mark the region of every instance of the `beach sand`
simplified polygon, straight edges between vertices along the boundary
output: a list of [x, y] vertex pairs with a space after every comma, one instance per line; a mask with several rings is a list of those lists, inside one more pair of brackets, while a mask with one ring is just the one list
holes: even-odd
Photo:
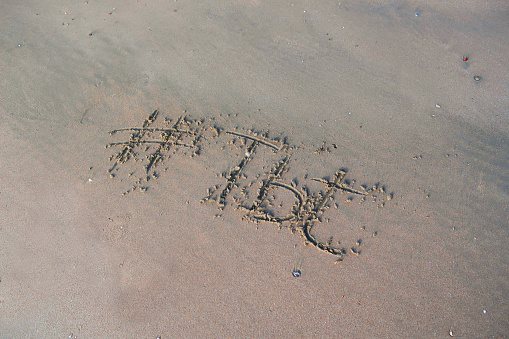
[[[504, 338], [509, 334], [509, 210], [509, 96], [507, 1], [451, 1], [322, 1], [80, 1], [69, 3], [30, 0], [4, 1], [0, 7], [0, 143], [0, 338], [313, 337], [369, 338], [420, 337]], [[312, 225], [310, 233], [322, 248], [342, 251], [336, 256], [307, 243], [303, 231]], [[278, 219], [293, 213], [293, 220], [280, 223], [254, 220], [256, 216]], [[156, 110], [160, 113], [150, 126], [159, 130], [143, 130], [143, 122]], [[331, 183], [339, 170], [346, 172], [339, 188]], [[298, 210], [298, 193], [308, 204]], [[368, 194], [364, 196], [344, 190], [345, 186]], [[160, 146], [165, 136], [172, 142]]]

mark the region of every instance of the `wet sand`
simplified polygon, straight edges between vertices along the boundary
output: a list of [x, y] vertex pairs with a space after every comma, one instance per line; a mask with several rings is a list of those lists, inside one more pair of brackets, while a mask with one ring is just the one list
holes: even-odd
[[[480, 2], [361, 1], [272, 3], [242, 0], [230, 2], [170, 1], [141, 2], [81, 1], [65, 6], [53, 1], [4, 2], [1, 6], [0, 79], [0, 337], [9, 338], [300, 337], [428, 337], [503, 338], [509, 331], [509, 277], [508, 222], [509, 181], [508, 6], [504, 1]], [[298, 225], [252, 221], [253, 214], [234, 207], [240, 204], [251, 206], [280, 160], [292, 156], [277, 180], [316, 200], [327, 193], [327, 185], [311, 179], [333, 180], [338, 169], [346, 172], [343, 183], [357, 190], [377, 188], [364, 197], [338, 189], [317, 214], [311, 234], [319, 243], [346, 251], [344, 256], [333, 255], [305, 242]], [[146, 167], [159, 144], [140, 143], [134, 150], [138, 155], [115, 165], [117, 154], [135, 131], [108, 132], [124, 128], [139, 128], [156, 108], [160, 112], [153, 126], [168, 129], [183, 115], [198, 135], [182, 134], [177, 144], [165, 152], [147, 176]], [[259, 210], [279, 218], [291, 212], [296, 200], [290, 190], [273, 185]], [[208, 192], [218, 198], [244, 157], [251, 158], [226, 196], [223, 210]], [[236, 131], [278, 145], [278, 151], [263, 143], [246, 155], [254, 140], [226, 133]], [[160, 131], [150, 131], [141, 141], [161, 140]]]

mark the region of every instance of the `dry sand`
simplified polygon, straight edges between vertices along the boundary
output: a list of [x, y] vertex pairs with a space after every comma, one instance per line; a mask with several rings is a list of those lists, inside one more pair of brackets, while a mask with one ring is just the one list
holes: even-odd
[[[302, 337], [423, 337], [503, 338], [509, 334], [509, 252], [508, 248], [509, 154], [509, 48], [508, 5], [506, 1], [364, 1], [94, 1], [9, 1], [0, 4], [0, 207], [0, 338]], [[247, 150], [241, 138], [226, 134], [202, 140], [200, 154], [190, 158], [194, 149], [182, 146], [155, 167], [160, 177], [140, 184], [149, 189], [121, 195], [144, 175], [145, 156], [156, 150], [138, 147], [140, 162], [129, 161], [108, 172], [120, 147], [104, 148], [109, 143], [127, 141], [131, 132], [107, 133], [113, 129], [137, 127], [157, 108], [161, 112], [154, 126], [163, 127], [165, 117], [174, 122], [183, 112], [194, 119], [204, 119], [203, 128], [213, 126], [244, 133], [269, 131], [268, 140], [286, 141], [292, 148], [277, 152], [259, 145], [222, 212], [214, 202], [200, 203], [212, 186], [223, 190], [227, 180], [220, 175], [239, 164]], [[311, 231], [319, 241], [349, 250], [361, 238], [359, 257], [350, 253], [336, 266], [334, 256], [305, 243], [300, 234], [267, 222], [255, 223], [241, 218], [247, 213], [235, 209], [235, 199], [253, 200], [261, 183], [284, 154], [293, 154], [281, 181], [316, 194], [326, 188], [311, 178], [331, 179], [339, 168], [347, 169], [346, 182], [354, 187], [379, 183], [386, 191], [363, 198], [338, 192]], [[275, 206], [262, 205], [277, 216], [294, 201], [288, 190], [273, 187], [268, 196], [275, 195]], [[239, 189], [254, 180], [243, 197]], [[299, 279], [292, 276], [293, 268], [302, 271]]]

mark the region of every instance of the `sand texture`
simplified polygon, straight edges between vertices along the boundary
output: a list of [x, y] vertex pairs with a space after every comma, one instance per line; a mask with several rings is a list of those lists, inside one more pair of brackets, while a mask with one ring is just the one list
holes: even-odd
[[509, 337], [509, 46], [508, 3], [504, 1], [352, 1], [272, 1], [250, 0], [216, 1], [5, 1], [0, 8], [0, 338], [116, 338], [231, 337], [412, 338], [500, 338]]

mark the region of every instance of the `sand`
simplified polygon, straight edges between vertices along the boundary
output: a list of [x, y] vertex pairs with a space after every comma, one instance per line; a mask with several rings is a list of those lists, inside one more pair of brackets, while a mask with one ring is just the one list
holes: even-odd
[[[506, 338], [509, 331], [509, 232], [509, 139], [508, 4], [504, 1], [359, 1], [127, 1], [80, 1], [71, 3], [32, 1], [4, 1], [0, 7], [0, 143], [0, 338], [312, 337], [421, 337]], [[311, 233], [318, 243], [346, 253], [335, 256], [305, 242], [297, 219], [294, 223], [252, 222], [255, 214], [282, 218], [294, 210], [297, 199], [289, 186], [315, 202], [325, 195], [338, 170], [346, 172], [341, 184], [370, 194], [363, 196], [335, 188], [321, 209], [315, 213]], [[161, 131], [146, 131], [130, 159], [115, 158], [125, 144], [137, 130], [110, 132], [117, 129], [139, 128], [154, 110], [160, 111], [152, 126], [168, 131], [181, 115], [187, 117], [177, 142], [161, 152], [162, 158], [146, 173], [146, 167], [159, 145]], [[236, 207], [251, 207], [276, 166], [287, 156], [291, 158], [275, 180], [288, 187], [271, 185], [256, 214]], [[264, 141], [246, 154], [256, 139]], [[238, 177], [232, 178], [237, 166], [242, 167]], [[224, 207], [217, 206], [224, 191]]]

